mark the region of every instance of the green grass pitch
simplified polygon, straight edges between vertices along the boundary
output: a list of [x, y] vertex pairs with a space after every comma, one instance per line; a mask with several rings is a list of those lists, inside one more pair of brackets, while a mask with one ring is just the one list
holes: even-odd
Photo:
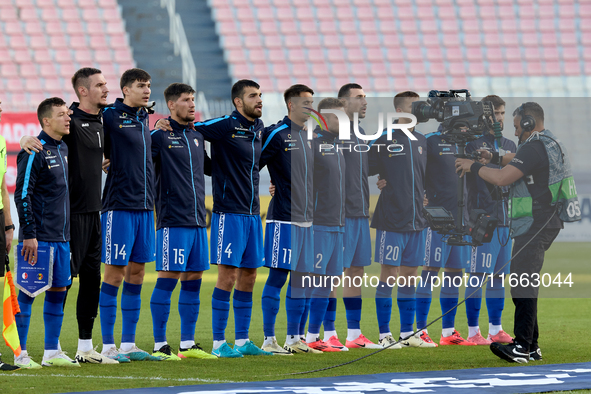
[[[318, 373], [290, 376], [286, 374], [322, 368], [353, 360], [372, 351], [363, 349], [354, 349], [345, 353], [331, 353], [316, 355], [297, 355], [290, 357], [247, 357], [242, 359], [186, 360], [179, 362], [136, 362], [120, 365], [95, 365], [85, 364], [75, 369], [55, 369], [45, 368], [35, 371], [18, 371], [9, 375], [0, 374], [0, 392], [5, 393], [46, 393], [185, 385], [221, 382], [237, 382], [294, 378], [398, 372], [514, 366], [493, 356], [488, 347], [440, 347], [433, 349], [414, 349], [386, 350], [356, 363]], [[543, 298], [539, 300], [540, 343], [546, 363], [591, 362], [591, 348], [588, 337], [590, 323], [591, 301], [589, 294], [591, 279], [588, 268], [591, 243], [557, 243], [547, 252], [544, 270], [554, 274], [572, 272], [574, 285], [580, 290], [549, 288], [553, 296], [567, 295], [581, 298]], [[211, 297], [217, 272], [216, 266], [204, 275], [201, 297], [201, 307], [195, 338], [209, 352], [212, 345], [211, 322]], [[142, 311], [137, 331], [136, 342], [140, 348], [151, 352], [153, 344], [151, 317], [149, 303], [156, 277], [151, 264], [147, 269], [142, 295]], [[74, 357], [77, 345], [77, 325], [75, 317], [75, 300], [79, 284], [75, 280], [67, 302], [61, 338], [62, 348]], [[42, 315], [43, 295], [34, 303], [28, 344], [29, 354], [40, 364], [43, 351], [43, 326]], [[258, 345], [262, 344], [262, 316], [260, 300], [267, 269], [261, 268], [255, 289], [250, 338]], [[367, 337], [376, 342], [378, 333], [374, 302], [364, 291], [362, 330]], [[177, 310], [178, 285], [173, 297], [167, 335], [172, 348], [178, 348], [180, 336], [180, 322]], [[503, 319], [503, 328], [512, 335], [514, 304], [507, 298]], [[346, 336], [346, 322], [343, 302], [338, 300], [337, 330], [342, 341]], [[283, 304], [277, 320], [276, 330], [279, 343], [283, 345], [286, 327], [285, 311]], [[463, 336], [468, 335], [464, 304], [457, 312], [456, 327]], [[486, 305], [483, 301], [480, 323], [484, 336], [488, 328]], [[438, 321], [429, 330], [431, 337], [438, 342], [441, 334], [441, 325]], [[434, 299], [429, 317], [432, 321], [440, 315], [440, 304]], [[395, 301], [391, 327], [395, 336], [398, 332], [398, 313]], [[97, 318], [94, 333], [94, 343], [101, 350], [100, 324]], [[2, 342], [0, 349], [6, 361], [12, 362], [11, 351]], [[233, 341], [233, 317], [231, 312], [227, 331], [228, 343]], [[119, 312], [115, 333], [115, 338], [120, 338], [121, 321]], [[376, 274], [379, 267], [373, 264], [368, 272]]]

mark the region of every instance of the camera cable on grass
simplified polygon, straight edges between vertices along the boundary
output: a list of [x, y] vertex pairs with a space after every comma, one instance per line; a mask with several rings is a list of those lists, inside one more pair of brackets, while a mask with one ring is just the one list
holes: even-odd
[[463, 304], [466, 300], [472, 296], [487, 283], [489, 282], [490, 278], [502, 271], [512, 260], [524, 250], [526, 246], [530, 244], [550, 222], [558, 210], [558, 203], [556, 208], [545, 224], [535, 233], [533, 237], [524, 244], [510, 259], [492, 275], [485, 280], [482, 281], [479, 288], [475, 289], [473, 293], [466, 297], [455, 306], [445, 313], [428, 323], [424, 328], [417, 330], [410, 335], [395, 342], [383, 348], [358, 358], [342, 363], [322, 368], [307, 371], [287, 373], [288, 374], [272, 375], [266, 375], [269, 376], [288, 376], [301, 375], [315, 373], [333, 369], [341, 367], [358, 362], [381, 352], [397, 344], [402, 340], [405, 340], [417, 334], [423, 330], [426, 329]]

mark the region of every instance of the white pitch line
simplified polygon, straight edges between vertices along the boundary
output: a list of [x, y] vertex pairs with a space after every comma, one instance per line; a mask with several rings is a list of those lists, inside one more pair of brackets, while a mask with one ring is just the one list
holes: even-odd
[[165, 381], [188, 382], [222, 383], [237, 383], [232, 381], [209, 379], [191, 378], [167, 378], [159, 376], [153, 377], [124, 376], [105, 376], [83, 375], [48, 374], [23, 374], [15, 373], [13, 374], [2, 374], [3, 377], [48, 377], [71, 378], [107, 379], [136, 380]]

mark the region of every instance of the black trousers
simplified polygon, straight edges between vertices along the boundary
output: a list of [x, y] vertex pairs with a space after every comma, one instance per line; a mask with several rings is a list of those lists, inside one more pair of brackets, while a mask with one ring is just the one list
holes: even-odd
[[[539, 287], [535, 287], [531, 284], [532, 274], [540, 273], [543, 265], [545, 252], [547, 251], [558, 234], [561, 229], [555, 228], [544, 229], [519, 253], [511, 263], [511, 274], [523, 275], [530, 279], [530, 285], [525, 287], [519, 286], [511, 287], [511, 293], [515, 307], [514, 328], [515, 340], [526, 349], [530, 348], [533, 351], [538, 345], [538, 339], [539, 335], [538, 326], [537, 306]], [[515, 238], [515, 242], [513, 246], [513, 255], [523, 248], [526, 243], [532, 238], [537, 231], [531, 230], [524, 235]]]
[[71, 229], [71, 277], [79, 277], [79, 289], [76, 312], [80, 339], [91, 339], [94, 322], [98, 313], [101, 279], [101, 250], [102, 246], [100, 212], [91, 212], [93, 213], [72, 214], [70, 219]]

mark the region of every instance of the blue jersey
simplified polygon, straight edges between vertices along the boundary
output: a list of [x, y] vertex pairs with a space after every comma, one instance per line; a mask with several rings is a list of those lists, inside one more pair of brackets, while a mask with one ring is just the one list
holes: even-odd
[[345, 184], [346, 164], [343, 155], [336, 138], [328, 133], [325, 135], [318, 134], [318, 137], [313, 140], [314, 156], [314, 221], [315, 231], [319, 229], [318, 226], [330, 227], [329, 231], [343, 232], [345, 224], [345, 203], [346, 205]]
[[306, 131], [304, 131], [287, 117], [275, 125], [265, 128], [262, 139], [262, 151], [260, 161], [260, 169], [267, 165], [272, 181], [275, 186], [275, 193], [270, 202], [266, 220], [273, 220], [289, 222], [311, 222], [313, 218], [313, 164], [314, 156], [311, 141], [307, 141]]
[[425, 136], [416, 131], [411, 132], [418, 140], [411, 140], [402, 130], [393, 130], [392, 135], [392, 141], [388, 141], [386, 131], [380, 137], [372, 142], [369, 152], [369, 175], [379, 174], [381, 179], [385, 179], [387, 184], [380, 194], [371, 223], [371, 227], [380, 230], [391, 232], [421, 231], [426, 227], [427, 223], [422, 214], [425, 185], [424, 184], [427, 159], [427, 144]]
[[42, 131], [38, 137], [44, 147], [41, 151], [30, 155], [23, 150], [17, 156], [17, 177], [14, 198], [19, 217], [19, 242], [35, 238], [39, 241], [50, 242], [66, 242], [70, 240], [70, 203], [68, 185], [68, 147], [64, 142], [55, 140]]
[[261, 153], [261, 137], [264, 126], [262, 121], [258, 118], [252, 123], [236, 110], [230, 115], [202, 122], [195, 123], [195, 128], [203, 135], [206, 140], [211, 142], [213, 195], [213, 211], [219, 213], [230, 213], [246, 215], [259, 215], [259, 161]]
[[173, 131], [154, 130], [151, 135], [152, 155], [155, 169], [157, 230], [163, 227], [205, 227], [206, 223], [205, 196], [205, 186], [204, 173], [211, 174], [211, 162], [204, 148], [204, 139], [202, 134], [169, 118], [169, 121]]
[[103, 212], [114, 210], [154, 210], [154, 171], [151, 152], [151, 140], [148, 122], [148, 114], [144, 107], [132, 108], [123, 103], [122, 99], [117, 99], [114, 105], [104, 109], [103, 116], [103, 123], [105, 138], [105, 157], [111, 161], [103, 193]]
[[[346, 218], [365, 217], [369, 217], [369, 188], [368, 173], [369, 169], [368, 158], [368, 153], [359, 147], [366, 142], [360, 139], [352, 133], [353, 139], [346, 141], [340, 141], [347, 168], [345, 180], [346, 190]], [[362, 128], [359, 127], [360, 134], [365, 134]], [[354, 125], [351, 121], [351, 131]]]
[[[481, 178], [469, 172], [467, 178], [468, 200], [468, 209], [474, 209], [476, 208], [483, 209], [489, 214], [498, 219], [498, 225], [505, 227], [509, 226], [508, 213], [508, 197], [502, 197], [500, 192], [507, 192], [509, 187], [496, 187], [486, 182]], [[494, 152], [499, 152], [499, 147], [497, 141], [492, 134], [488, 133], [478, 139], [468, 144], [466, 148], [466, 153], [470, 153], [479, 149], [485, 149]], [[502, 137], [501, 142], [501, 148], [508, 152], [512, 153], [516, 153], [516, 146], [514, 142], [506, 138]], [[501, 166], [488, 163], [487, 167], [496, 168], [502, 168]], [[493, 195], [497, 195], [500, 200], [493, 199]]]

